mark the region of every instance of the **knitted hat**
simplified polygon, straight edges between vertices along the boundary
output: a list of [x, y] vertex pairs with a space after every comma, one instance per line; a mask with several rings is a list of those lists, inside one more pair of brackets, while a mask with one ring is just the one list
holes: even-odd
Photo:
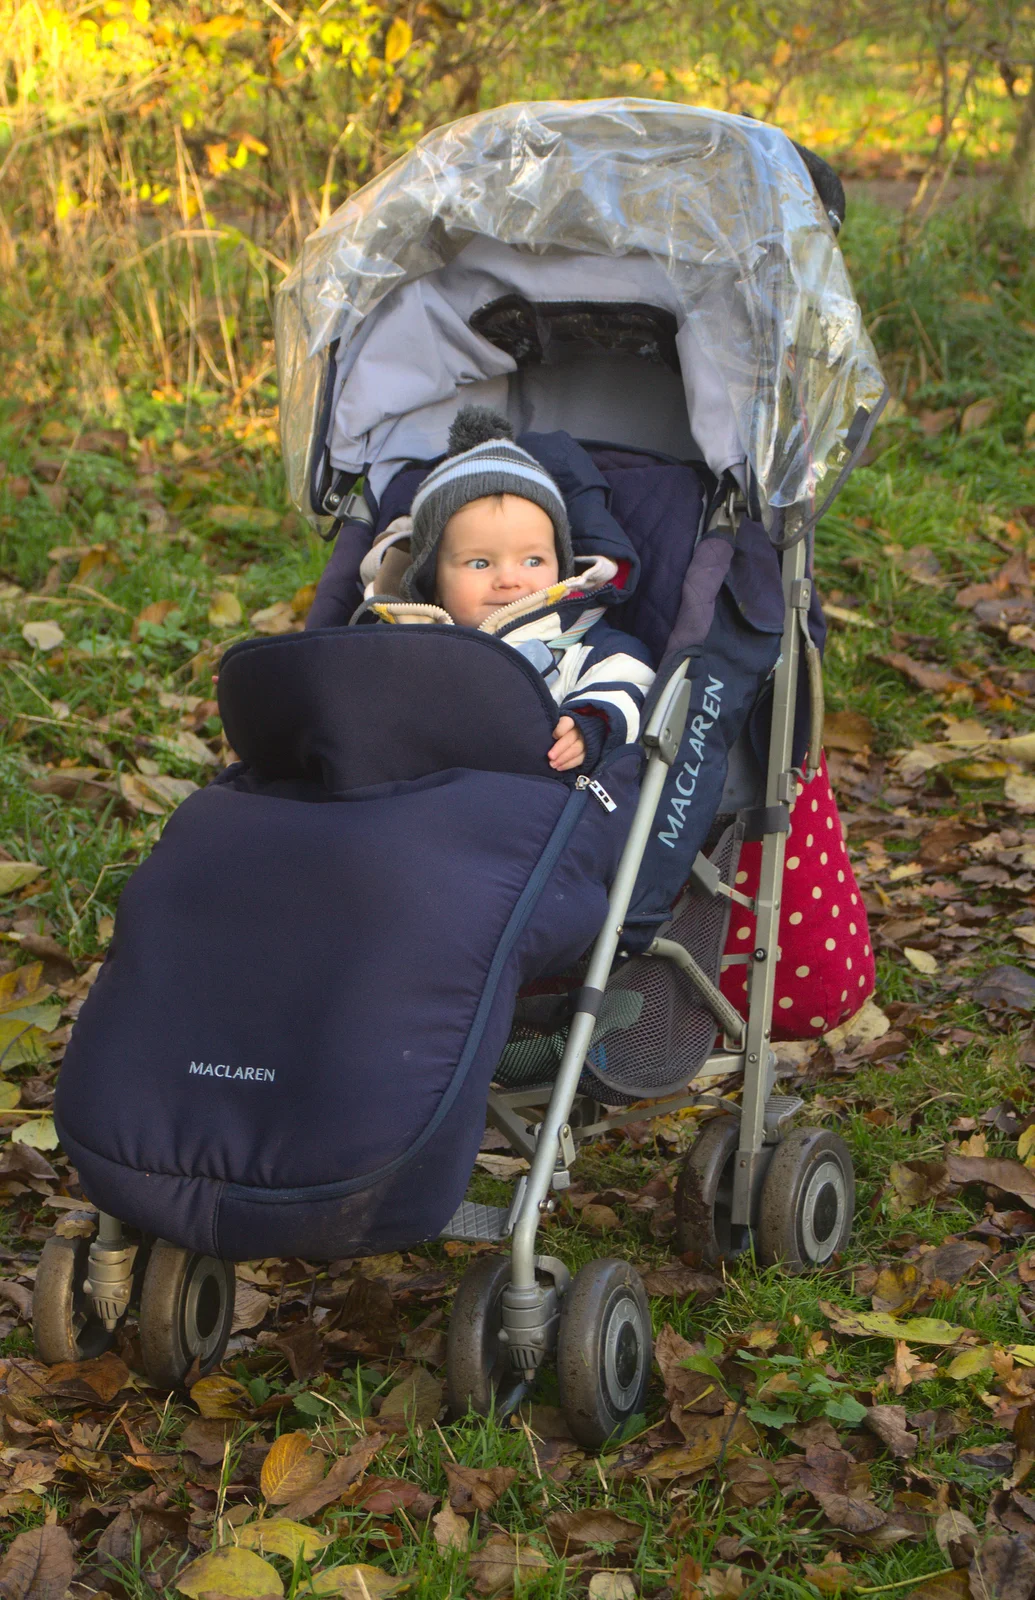
[[411, 510], [413, 528], [410, 543], [411, 563], [400, 584], [404, 598], [420, 601], [434, 598], [436, 565], [440, 540], [449, 519], [471, 501], [488, 496], [510, 493], [530, 501], [545, 511], [553, 523], [560, 579], [570, 578], [574, 569], [570, 530], [564, 498], [555, 481], [534, 457], [516, 444], [508, 420], [489, 408], [469, 405], [459, 411], [449, 432], [449, 449], [446, 458], [426, 476], [414, 497]]

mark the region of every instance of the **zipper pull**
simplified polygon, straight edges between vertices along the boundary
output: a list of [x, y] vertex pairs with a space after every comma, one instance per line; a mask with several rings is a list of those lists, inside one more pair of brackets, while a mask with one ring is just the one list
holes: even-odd
[[576, 790], [589, 790], [608, 813], [613, 812], [617, 809], [616, 804], [605, 788], [595, 779], [583, 774], [576, 779]]

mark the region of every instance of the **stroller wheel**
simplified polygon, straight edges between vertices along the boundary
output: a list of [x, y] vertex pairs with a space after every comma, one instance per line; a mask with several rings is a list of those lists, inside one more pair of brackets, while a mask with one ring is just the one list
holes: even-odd
[[850, 1153], [840, 1137], [821, 1129], [797, 1128], [776, 1147], [763, 1184], [758, 1231], [759, 1258], [766, 1266], [778, 1262], [793, 1273], [824, 1264], [847, 1243], [854, 1212], [854, 1173]]
[[740, 1137], [739, 1118], [725, 1115], [708, 1121], [685, 1156], [677, 1184], [675, 1198], [676, 1228], [676, 1248], [679, 1253], [693, 1252], [711, 1266], [739, 1255], [748, 1246], [747, 1230], [734, 1228], [732, 1224], [734, 1165]]
[[33, 1328], [36, 1352], [41, 1361], [49, 1365], [88, 1360], [99, 1355], [110, 1346], [114, 1337], [94, 1311], [93, 1303], [83, 1288], [88, 1269], [89, 1239], [52, 1236], [44, 1245], [36, 1275], [33, 1298]]
[[151, 1251], [141, 1292], [139, 1327], [143, 1365], [148, 1378], [158, 1387], [178, 1388], [196, 1364], [196, 1377], [204, 1376], [218, 1365], [226, 1348], [233, 1318], [235, 1291], [235, 1277], [232, 1264], [185, 1250], [159, 1239]]
[[502, 1322], [502, 1295], [510, 1279], [511, 1260], [509, 1255], [484, 1255], [474, 1262], [462, 1278], [455, 1297], [448, 1330], [446, 1365], [447, 1396], [450, 1415], [455, 1418], [462, 1417], [470, 1407], [479, 1416], [489, 1415], [498, 1403], [498, 1398], [510, 1375], [508, 1354], [499, 1339]]
[[561, 1407], [574, 1438], [587, 1449], [599, 1449], [642, 1410], [651, 1368], [652, 1334], [649, 1306], [640, 1276], [626, 1263], [612, 1258], [590, 1262], [575, 1275], [563, 1298], [557, 1354]]

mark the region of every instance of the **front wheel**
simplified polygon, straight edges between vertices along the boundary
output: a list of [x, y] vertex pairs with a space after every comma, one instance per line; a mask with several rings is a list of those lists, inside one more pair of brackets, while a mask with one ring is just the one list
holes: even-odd
[[557, 1351], [557, 1364], [562, 1413], [576, 1441], [587, 1449], [596, 1450], [615, 1437], [630, 1419], [642, 1411], [650, 1373], [652, 1349], [652, 1332], [648, 1300], [639, 1274], [624, 1261], [606, 1259], [589, 1262], [575, 1276], [563, 1297]]
[[161, 1388], [179, 1388], [195, 1366], [197, 1378], [211, 1372], [221, 1360], [229, 1338], [234, 1313], [235, 1273], [230, 1263], [179, 1248], [162, 1239], [152, 1249], [141, 1291], [139, 1327], [143, 1367], [151, 1382]]
[[776, 1147], [763, 1182], [757, 1233], [759, 1260], [765, 1265], [781, 1264], [787, 1271], [800, 1272], [822, 1265], [846, 1245], [853, 1221], [855, 1185], [851, 1156], [844, 1142], [836, 1135], [821, 1129], [796, 1128]]
[[92, 1300], [83, 1287], [88, 1275], [90, 1239], [53, 1236], [45, 1243], [38, 1265], [33, 1294], [33, 1329], [36, 1352], [42, 1362], [51, 1365], [88, 1360], [98, 1356], [111, 1346], [114, 1336], [95, 1313]]

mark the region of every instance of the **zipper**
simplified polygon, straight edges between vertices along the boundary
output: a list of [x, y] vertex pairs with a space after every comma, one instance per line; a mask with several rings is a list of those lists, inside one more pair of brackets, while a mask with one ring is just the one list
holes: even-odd
[[589, 790], [608, 813], [613, 812], [617, 809], [616, 804], [608, 792], [598, 780], [583, 774], [577, 778], [575, 786], [577, 790], [584, 791]]

